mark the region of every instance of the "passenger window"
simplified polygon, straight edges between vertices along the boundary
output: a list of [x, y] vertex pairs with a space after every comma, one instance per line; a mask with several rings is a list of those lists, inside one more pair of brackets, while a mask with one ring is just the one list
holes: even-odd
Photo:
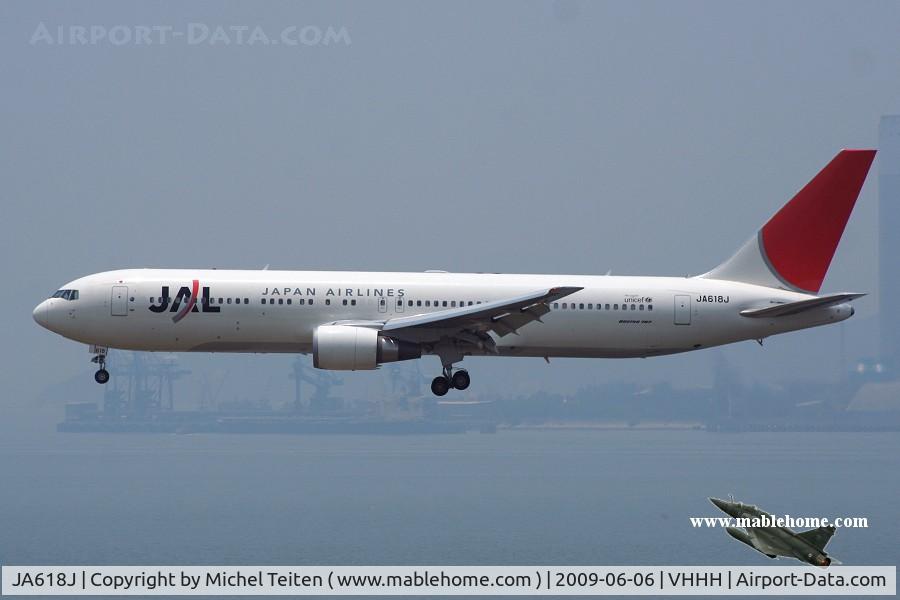
[[636, 310], [636, 306], [635, 304], [631, 304], [631, 309], [632, 311]]
[[588, 309], [593, 309], [593, 304], [591, 303], [588, 304]]
[[642, 304], [639, 305], [639, 310], [643, 311], [645, 308], [646, 307]]
[[292, 304], [292, 299], [290, 298], [287, 299], [287, 304], [290, 305]]
[[618, 310], [619, 309], [619, 305], [618, 304], [614, 304], [613, 307], [614, 310]]
[[413, 301], [411, 300], [408, 301], [408, 306], [411, 307], [414, 305]]
[[583, 310], [585, 307], [584, 303], [580, 303], [579, 305], [579, 309]]
[[355, 306], [357, 302], [356, 299], [352, 299], [351, 301], [351, 305], [354, 306]]
[[342, 302], [343, 306], [347, 306], [348, 304], [348, 303], [347, 299], [343, 299]]
[[300, 305], [304, 305], [305, 303], [305, 299], [302, 298], [298, 300], [298, 304]]
[[309, 299], [309, 300], [308, 304], [311, 305], [315, 304], [314, 303], [314, 299]]
[[456, 301], [451, 301], [451, 307], [456, 307]]
[[425, 301], [425, 306], [428, 307], [430, 307], [430, 301], [428, 300]]
[[243, 302], [245, 305], [249, 304], [249, 298], [244, 298]]
[[605, 310], [609, 310], [610, 308], [610, 304], [606, 303], [608, 304], [605, 304]]
[[330, 307], [331, 301], [330, 299], [326, 299], [325, 302], [325, 303], [328, 307], [329, 305]]
[[559, 307], [559, 303], [553, 303], [552, 307], [554, 308], [552, 309], [558, 309]]
[[442, 306], [445, 307], [449, 306], [448, 305], [448, 303], [446, 300], [442, 302]]
[[[266, 299], [264, 298], [261, 299], [261, 304], [265, 305], [266, 303]], [[203, 300], [206, 301], [206, 299]]]
[[281, 298], [278, 299], [278, 304], [281, 305], [283, 305], [284, 300]]
[[563, 309], [567, 309], [568, 308], [568, 304], [566, 303], [562, 303], [562, 307]]
[[648, 311], [652, 311], [653, 310], [653, 306], [654, 305], [650, 304], [648, 306]]
[[420, 307], [422, 306], [422, 302], [423, 301], [419, 300], [417, 302], [416, 300], [416, 305]]
[[227, 299], [227, 304], [229, 304], [230, 306], [232, 299], [230, 298]]

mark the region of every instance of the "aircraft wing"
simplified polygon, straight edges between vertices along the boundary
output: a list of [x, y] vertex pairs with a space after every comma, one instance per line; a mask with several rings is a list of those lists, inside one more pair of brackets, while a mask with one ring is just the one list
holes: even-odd
[[537, 291], [524, 295], [501, 300], [424, 314], [399, 317], [387, 320], [380, 329], [385, 332], [389, 332], [400, 337], [409, 337], [422, 341], [429, 337], [437, 339], [443, 336], [454, 337], [455, 333], [469, 332], [476, 335], [493, 332], [502, 337], [511, 333], [517, 333], [518, 329], [534, 321], [540, 321], [542, 317], [550, 311], [549, 303], [581, 290], [582, 287], [561, 286]]
[[796, 536], [802, 538], [807, 542], [822, 551], [835, 532], [835, 527], [831, 526], [809, 530], [798, 534]]
[[840, 293], [838, 294], [829, 295], [793, 302], [778, 304], [761, 308], [744, 310], [739, 313], [743, 316], [754, 318], [765, 318], [787, 316], [818, 308], [847, 302], [865, 295], [864, 293]]

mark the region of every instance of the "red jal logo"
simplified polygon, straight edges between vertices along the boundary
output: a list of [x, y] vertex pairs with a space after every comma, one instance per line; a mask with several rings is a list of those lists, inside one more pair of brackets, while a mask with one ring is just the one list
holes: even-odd
[[221, 307], [212, 305], [210, 301], [210, 287], [202, 287], [201, 309], [197, 307], [200, 285], [199, 280], [193, 280], [191, 289], [183, 285], [172, 299], [169, 294], [170, 286], [162, 286], [158, 304], [152, 304], [148, 310], [157, 313], [162, 313], [167, 311], [176, 313], [171, 319], [176, 324], [191, 312], [220, 313]]

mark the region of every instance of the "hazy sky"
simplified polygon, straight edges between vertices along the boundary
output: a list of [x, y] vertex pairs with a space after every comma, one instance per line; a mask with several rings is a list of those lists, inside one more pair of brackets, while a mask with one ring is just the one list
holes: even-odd
[[[687, 275], [704, 272], [728, 256], [842, 147], [875, 147], [879, 116], [900, 111], [900, 4], [893, 2], [568, 2], [233, 2], [77, 3], [7, 2], [0, 4], [0, 186], [3, 202], [0, 259], [7, 286], [0, 388], [4, 403], [28, 403], [51, 386], [72, 381], [78, 393], [96, 394], [85, 348], [41, 329], [31, 320], [31, 308], [63, 283], [88, 273], [122, 267], [202, 267], [478, 271]], [[585, 383], [619, 378], [687, 384], [707, 381], [714, 350], [679, 357], [622, 361], [478, 359], [466, 361], [478, 390], [572, 389]], [[752, 378], [771, 383], [795, 374], [807, 378], [834, 377], [840, 329], [834, 328], [771, 339], [764, 351], [751, 342], [720, 351]], [[826, 291], [876, 291], [876, 177], [870, 177], [825, 284]], [[287, 394], [289, 357], [186, 357], [198, 380], [232, 369], [248, 393]], [[117, 25], [182, 31], [231, 30], [228, 41], [170, 39], [165, 43], [52, 43], [37, 33], [79, 26], [110, 32]], [[240, 44], [231, 26], [257, 28], [271, 39], [342, 31], [331, 43]], [[872, 297], [859, 302], [857, 318], [843, 326], [857, 353], [875, 352], [864, 318], [877, 308]], [[348, 377], [348, 391], [384, 376], [370, 373]], [[437, 372], [437, 359], [423, 360], [423, 378]]]

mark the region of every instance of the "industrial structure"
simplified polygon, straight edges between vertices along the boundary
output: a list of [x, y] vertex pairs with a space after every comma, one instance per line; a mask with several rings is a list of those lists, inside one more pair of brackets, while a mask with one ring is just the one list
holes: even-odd
[[[377, 395], [354, 402], [332, 396], [330, 391], [343, 383], [342, 378], [333, 373], [313, 369], [301, 355], [293, 362], [288, 377], [294, 381], [294, 398], [281, 409], [273, 409], [268, 402], [224, 401], [218, 398], [226, 379], [213, 383], [201, 374], [203, 384], [198, 410], [176, 409], [174, 388], [176, 381], [191, 372], [178, 366], [176, 355], [151, 353], [115, 351], [106, 360], [117, 367], [109, 383], [104, 389], [101, 402], [74, 402], [66, 404], [65, 419], [56, 428], [62, 432], [289, 433], [401, 434], [458, 433], [474, 430], [485, 432], [493, 431], [495, 426], [484, 409], [488, 402], [440, 403], [429, 396], [426, 400], [419, 390], [418, 371], [388, 370], [386, 375], [390, 382], [390, 390], [382, 400]], [[303, 393], [311, 387], [312, 394]]]

